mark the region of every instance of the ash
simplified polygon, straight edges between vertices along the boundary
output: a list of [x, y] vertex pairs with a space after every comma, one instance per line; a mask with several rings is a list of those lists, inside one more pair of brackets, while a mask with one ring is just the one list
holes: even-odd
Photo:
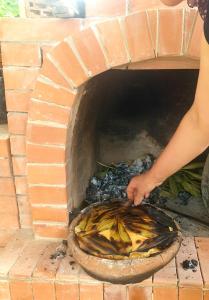
[[154, 161], [154, 157], [151, 155], [147, 155], [143, 158], [137, 159], [130, 163], [126, 162], [121, 162], [115, 165], [107, 166], [100, 167], [100, 170], [91, 178], [90, 183], [87, 189], [86, 194], [86, 202], [90, 204], [96, 202], [101, 202], [115, 198], [116, 199], [122, 199], [127, 198], [126, 189], [128, 184], [132, 177], [142, 173], [149, 169], [152, 165]]

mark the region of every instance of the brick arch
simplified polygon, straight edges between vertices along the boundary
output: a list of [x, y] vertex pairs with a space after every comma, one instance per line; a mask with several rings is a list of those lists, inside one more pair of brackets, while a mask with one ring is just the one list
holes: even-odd
[[56, 237], [64, 238], [67, 234], [68, 218], [67, 208], [70, 202], [69, 195], [67, 170], [70, 163], [70, 158], [67, 154], [67, 150], [70, 146], [69, 133], [72, 129], [83, 85], [90, 79], [98, 74], [113, 68], [131, 64], [138, 62], [154, 60], [159, 57], [176, 57], [198, 59], [199, 55], [199, 48], [196, 41], [200, 38], [201, 23], [196, 10], [178, 9], [147, 10], [126, 16], [112, 18], [102, 22], [93, 23], [88, 27], [81, 29], [77, 35], [67, 37], [50, 51], [44, 58], [42, 67], [29, 106], [29, 114], [27, 128], [28, 189], [32, 209], [34, 230], [37, 236]]

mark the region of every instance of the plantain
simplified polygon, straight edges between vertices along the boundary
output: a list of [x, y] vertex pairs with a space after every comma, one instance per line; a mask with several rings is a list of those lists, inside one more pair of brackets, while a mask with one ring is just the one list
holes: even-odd
[[88, 220], [88, 216], [86, 214], [75, 228], [75, 233], [79, 233], [80, 232], [85, 231], [86, 225]]
[[145, 205], [138, 207], [129, 206], [120, 201], [115, 201], [112, 203], [107, 203], [92, 207], [83, 217], [75, 228], [75, 234], [79, 245], [81, 249], [90, 254], [95, 256], [112, 259], [121, 259], [147, 257], [160, 252], [164, 247], [170, 243], [175, 236], [176, 230], [174, 225], [168, 217], [149, 206]]
[[129, 257], [132, 258], [147, 258], [151, 256], [152, 255], [156, 254], [160, 252], [160, 249], [156, 248], [152, 248], [145, 252], [132, 252]]

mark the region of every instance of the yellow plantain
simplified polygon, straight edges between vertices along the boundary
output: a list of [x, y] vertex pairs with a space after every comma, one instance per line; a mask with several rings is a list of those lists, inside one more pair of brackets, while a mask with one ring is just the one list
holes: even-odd
[[112, 259], [121, 259], [147, 257], [159, 252], [170, 243], [175, 236], [176, 232], [175, 226], [173, 226], [171, 220], [162, 213], [158, 212], [150, 206], [131, 207], [131, 206], [124, 205], [124, 202], [116, 201], [112, 203], [107, 203], [93, 207], [83, 217], [75, 228], [75, 232], [80, 248], [90, 254], [100, 257]]

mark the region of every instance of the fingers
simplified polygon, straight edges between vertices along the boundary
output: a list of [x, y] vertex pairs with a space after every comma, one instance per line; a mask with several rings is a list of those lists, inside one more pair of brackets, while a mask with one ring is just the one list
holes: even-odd
[[129, 200], [133, 202], [134, 200], [134, 192], [135, 188], [130, 185], [129, 185], [127, 189], [127, 195]]
[[140, 204], [144, 198], [143, 194], [141, 194], [138, 190], [136, 194], [135, 192], [134, 198], [133, 202], [134, 200], [134, 205], [136, 205], [136, 206]]

